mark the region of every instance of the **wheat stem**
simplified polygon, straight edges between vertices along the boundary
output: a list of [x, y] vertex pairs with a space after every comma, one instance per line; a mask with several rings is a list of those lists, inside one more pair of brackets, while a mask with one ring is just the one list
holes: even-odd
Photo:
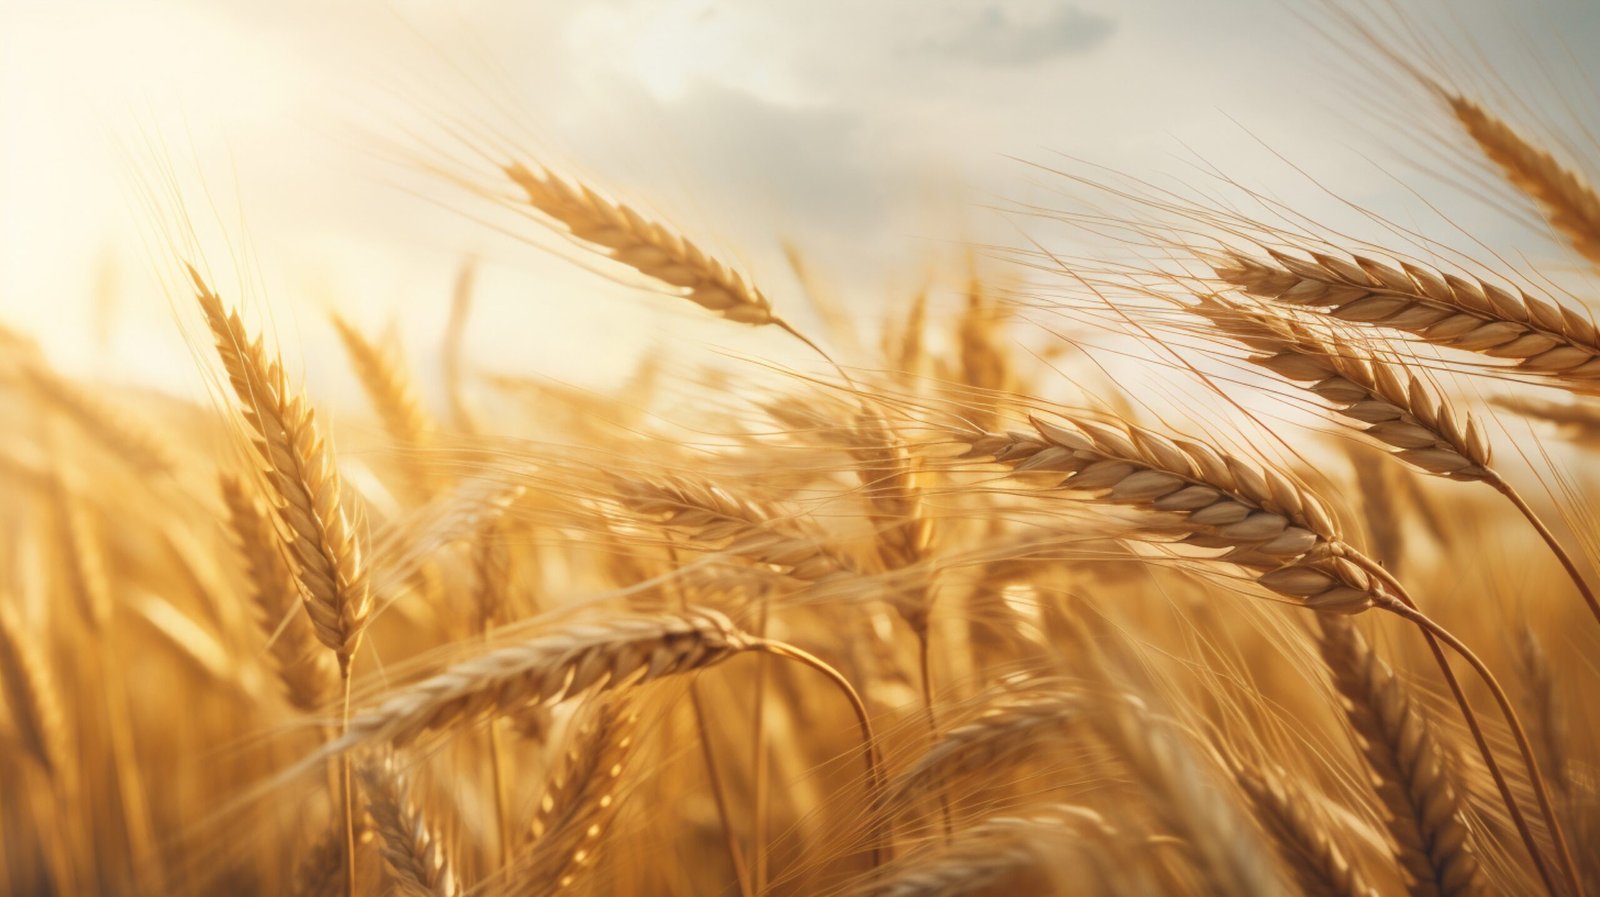
[[[1454, 635], [1412, 606], [1390, 596], [1380, 595], [1376, 601], [1376, 606], [1411, 622], [1438, 638], [1469, 663], [1489, 689], [1504, 716], [1523, 759], [1547, 829], [1556, 845], [1558, 858], [1572, 893], [1582, 897], [1584, 890], [1576, 872], [1564, 830], [1556, 817], [1545, 780], [1527, 735], [1506, 693], [1485, 663]], [[1542, 861], [1531, 834], [1524, 823], [1520, 828], [1536, 863], [1543, 869]], [[1552, 894], [1560, 893], [1547, 878], [1546, 885]]]

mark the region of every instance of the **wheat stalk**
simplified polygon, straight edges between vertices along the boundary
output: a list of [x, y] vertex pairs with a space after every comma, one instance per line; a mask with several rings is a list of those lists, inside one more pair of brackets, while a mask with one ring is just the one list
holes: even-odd
[[107, 450], [146, 474], [171, 474], [179, 468], [175, 452], [169, 442], [133, 416], [119, 403], [107, 401], [98, 393], [85, 389], [45, 367], [42, 361], [24, 361], [23, 371], [28, 383], [36, 393], [73, 420], [81, 430], [96, 439]]
[[264, 510], [239, 477], [225, 473], [221, 477], [221, 489], [235, 546], [245, 562], [256, 621], [267, 642], [275, 671], [291, 705], [305, 712], [316, 712], [335, 697], [335, 675], [308, 619], [298, 611], [298, 586], [282, 551], [282, 542]]
[[319, 640], [336, 654], [342, 675], [346, 677], [372, 605], [361, 541], [353, 520], [344, 508], [343, 488], [331, 451], [320, 434], [311, 409], [304, 399], [291, 393], [280, 362], [268, 354], [260, 339], [251, 339], [237, 313], [227, 311], [218, 297], [191, 267], [190, 273], [231, 385], [252, 433], [252, 444], [278, 499], [276, 513], [288, 534], [303, 602]]
[[1260, 468], [1200, 443], [1167, 437], [1132, 425], [1085, 420], [1046, 421], [1033, 416], [1034, 432], [997, 434], [957, 430], [950, 435], [967, 446], [966, 458], [990, 458], [1017, 473], [1048, 477], [1056, 488], [1102, 493], [1105, 501], [1136, 505], [1177, 516], [1174, 525], [1192, 545], [1229, 549], [1222, 559], [1255, 569], [1258, 583], [1318, 611], [1355, 614], [1370, 607], [1380, 585], [1350, 557], [1355, 553], [1340, 540], [1335, 520], [1321, 499], [1273, 468]]
[[1529, 418], [1545, 422], [1554, 426], [1565, 436], [1587, 447], [1600, 443], [1600, 417], [1587, 401], [1555, 402], [1528, 396], [1498, 396], [1491, 399], [1492, 403], [1523, 418]]
[[677, 614], [616, 618], [488, 650], [413, 685], [402, 687], [376, 705], [358, 711], [351, 717], [346, 735], [329, 745], [330, 751], [341, 751], [360, 744], [381, 740], [402, 744], [430, 730], [448, 729], [529, 706], [556, 702], [584, 694], [643, 684], [669, 675], [691, 672], [714, 665], [758, 644], [717, 611], [699, 609]]
[[60, 549], [59, 568], [64, 576], [64, 584], [88, 627], [95, 633], [103, 633], [112, 622], [113, 606], [112, 583], [108, 572], [103, 541], [96, 520], [80, 494], [68, 486], [65, 467], [59, 463], [52, 467], [51, 486]]
[[1426, 472], [1454, 479], [1485, 482], [1510, 500], [1546, 543], [1581, 594], [1596, 620], [1600, 622], [1600, 603], [1570, 554], [1512, 485], [1490, 466], [1490, 447], [1473, 418], [1459, 412], [1402, 365], [1390, 365], [1372, 358], [1354, 345], [1335, 336], [1325, 340], [1299, 322], [1220, 297], [1204, 297], [1191, 309], [1212, 321], [1231, 338], [1264, 353], [1250, 359], [1290, 380], [1313, 381], [1309, 389], [1340, 408], [1340, 413], [1366, 424], [1368, 436], [1395, 448], [1396, 457]]
[[[295, 897], [346, 897], [346, 841], [343, 826], [327, 826], [300, 854], [293, 871], [290, 892]], [[364, 830], [361, 834], [362, 844], [371, 834]]]
[[1205, 874], [1209, 892], [1219, 895], [1283, 893], [1282, 884], [1259, 848], [1238, 808], [1217, 788], [1201, 759], [1190, 749], [1180, 728], [1171, 720], [1152, 711], [1143, 699], [1131, 694], [1108, 694], [1090, 717], [1100, 736], [1130, 768], [1152, 798], [1152, 808], [1170, 831], [1184, 840]]
[[867, 883], [850, 892], [855, 897], [941, 897], [985, 893], [1002, 882], [1016, 881], [1037, 888], [1047, 876], [1040, 867], [1051, 859], [1056, 842], [1064, 839], [1075, 823], [1087, 821], [1098, 828], [1108, 828], [1097, 812], [1082, 807], [1050, 806], [1022, 815], [993, 817], [962, 830], [957, 839], [930, 857], [905, 861], [895, 873]]
[[357, 377], [389, 436], [398, 447], [410, 453], [404, 461], [411, 487], [419, 500], [426, 501], [436, 490], [435, 478], [425, 471], [416, 455], [427, 448], [436, 427], [425, 411], [395, 348], [386, 349], [370, 340], [341, 316], [334, 314], [331, 320], [349, 356]]
[[1266, 260], [1229, 249], [1210, 265], [1218, 278], [1255, 296], [1294, 305], [1322, 307], [1341, 320], [1374, 324], [1410, 333], [1429, 342], [1517, 362], [1513, 370], [1549, 378], [1545, 381], [1582, 394], [1600, 392], [1600, 334], [1586, 314], [1527, 294], [1402, 261], [1395, 266], [1361, 254], [1344, 257], [1313, 251], [1306, 260], [1272, 248]]
[[448, 850], [441, 837], [428, 823], [427, 817], [413, 805], [405, 777], [396, 769], [393, 757], [386, 756], [383, 760], [363, 764], [357, 772], [385, 863], [401, 893], [409, 897], [460, 897], [463, 889], [454, 872]]
[[1429, 723], [1387, 664], [1378, 657], [1349, 621], [1319, 616], [1319, 647], [1373, 776], [1372, 782], [1387, 813], [1384, 820], [1395, 842], [1399, 863], [1408, 872], [1412, 897], [1481, 894], [1484, 884], [1463, 816], [1463, 807], [1452, 783], [1448, 759]]
[[981, 772], [996, 774], [1011, 760], [1024, 757], [1044, 739], [1066, 727], [1081, 709], [1081, 702], [1076, 696], [1063, 693], [1025, 693], [1008, 696], [990, 706], [973, 721], [944, 733], [935, 744], [889, 784], [885, 796], [886, 807], [896, 807], [939, 787], [944, 780], [960, 775]]
[[1278, 769], [1253, 768], [1237, 765], [1234, 778], [1252, 806], [1258, 821], [1273, 837], [1284, 862], [1307, 897], [1377, 897], [1378, 892], [1367, 882], [1359, 867], [1345, 857], [1327, 827], [1326, 821], [1316, 817], [1308, 805], [1308, 796], [1294, 789], [1288, 776]]
[[524, 879], [547, 892], [564, 890], [572, 885], [576, 874], [595, 862], [606, 823], [619, 810], [621, 775], [635, 747], [638, 712], [619, 700], [601, 703], [571, 738], [561, 765], [550, 774], [528, 827], [532, 842]]
[[1189, 308], [1214, 324], [1223, 334], [1257, 352], [1248, 360], [1291, 381], [1308, 384], [1307, 388], [1333, 406], [1342, 415], [1362, 424], [1365, 435], [1390, 447], [1398, 458], [1426, 472], [1460, 480], [1489, 480], [1490, 447], [1475, 419], [1455, 408], [1413, 372], [1400, 365], [1387, 364], [1336, 333], [1320, 334], [1300, 321], [1221, 296], [1204, 296]]
[[63, 726], [60, 706], [44, 660], [13, 609], [7, 595], [0, 595], [0, 681], [15, 729], [28, 753], [50, 774], [58, 774], [63, 760]]
[[1564, 166], [1548, 151], [1526, 139], [1507, 123], [1473, 100], [1457, 94], [1445, 94], [1445, 99], [1457, 121], [1489, 160], [1496, 165], [1511, 184], [1535, 201], [1554, 228], [1561, 232], [1577, 252], [1591, 262], [1600, 265], [1600, 194], [1577, 172]]
[[615, 477], [613, 481], [619, 499], [636, 513], [661, 519], [663, 525], [690, 532], [697, 541], [720, 545], [723, 553], [779, 568], [787, 575], [805, 582], [819, 582], [854, 572], [852, 561], [829, 548], [823, 534], [778, 506], [738, 495], [712, 482], [671, 475], [653, 480]]
[[507, 177], [525, 191], [529, 204], [539, 211], [565, 226], [572, 235], [602, 249], [609, 257], [653, 279], [687, 291], [685, 298], [732, 321], [756, 325], [789, 326], [776, 317], [768, 299], [743, 276], [710, 256], [692, 242], [657, 222], [650, 221], [628, 206], [607, 199], [585, 185], [571, 183], [549, 171], [536, 172], [518, 162], [503, 167]]

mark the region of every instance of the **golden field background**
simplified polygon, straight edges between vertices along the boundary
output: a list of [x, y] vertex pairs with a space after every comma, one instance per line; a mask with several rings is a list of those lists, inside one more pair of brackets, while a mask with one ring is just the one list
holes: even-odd
[[247, 4], [8, 4], [0, 18], [0, 795], [0, 883], [16, 894], [1581, 894], [1600, 888], [1594, 730], [1596, 522], [1590, 508], [1600, 340], [1591, 312], [1600, 253], [1594, 74], [1583, 52], [1600, 21], [1585, 4], [813, 4]]

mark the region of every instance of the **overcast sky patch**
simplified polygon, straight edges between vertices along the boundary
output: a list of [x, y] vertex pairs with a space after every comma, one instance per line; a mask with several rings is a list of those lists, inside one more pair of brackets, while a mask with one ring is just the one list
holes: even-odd
[[1052, 6], [1039, 15], [1025, 17], [1016, 15], [998, 4], [990, 4], [983, 7], [955, 33], [931, 41], [926, 47], [928, 51], [950, 58], [962, 59], [991, 66], [1025, 67], [1059, 57], [1077, 55], [1091, 51], [1102, 45], [1114, 32], [1115, 22], [1108, 17], [1070, 5]]

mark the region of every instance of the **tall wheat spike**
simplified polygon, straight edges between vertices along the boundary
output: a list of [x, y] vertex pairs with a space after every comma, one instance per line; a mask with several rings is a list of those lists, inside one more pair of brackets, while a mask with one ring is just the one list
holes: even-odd
[[332, 318], [334, 326], [350, 358], [357, 377], [395, 446], [409, 454], [404, 460], [406, 472], [417, 498], [424, 501], [431, 497], [436, 488], [435, 478], [427, 471], [419, 454], [430, 447], [430, 436], [437, 428], [424, 409], [420, 399], [398, 356], [398, 348], [382, 346], [368, 338], [342, 316], [335, 314]]
[[344, 490], [331, 451], [320, 434], [310, 404], [291, 391], [280, 362], [266, 351], [260, 338], [251, 339], [237, 313], [226, 310], [220, 298], [191, 267], [198, 298], [244, 418], [252, 432], [252, 445], [276, 496], [276, 513], [287, 534], [303, 601], [319, 640], [335, 653], [342, 673], [347, 674], [371, 609], [372, 600], [359, 528], [345, 508]]

